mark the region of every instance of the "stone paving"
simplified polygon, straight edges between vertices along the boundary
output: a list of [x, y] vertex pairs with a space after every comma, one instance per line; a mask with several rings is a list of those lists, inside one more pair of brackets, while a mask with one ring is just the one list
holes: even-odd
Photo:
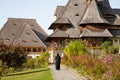
[[49, 69], [50, 68], [53, 75], [54, 80], [85, 80], [81, 78], [80, 78], [78, 74], [75, 73], [75, 72], [64, 66], [63, 67], [62, 65], [60, 70], [56, 70], [55, 67], [55, 65], [49, 65]]

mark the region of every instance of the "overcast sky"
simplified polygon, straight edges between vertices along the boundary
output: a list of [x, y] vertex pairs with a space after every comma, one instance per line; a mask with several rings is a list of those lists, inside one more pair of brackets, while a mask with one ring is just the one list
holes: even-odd
[[[0, 28], [3, 27], [3, 26], [6, 22], [8, 18], [25, 18], [36, 19], [39, 25], [49, 34], [51, 34], [52, 31], [50, 30], [48, 30], [48, 28], [55, 19], [54, 13], [57, 5], [63, 5], [63, 6], [69, 1], [67, 0], [0, 0]], [[112, 8], [120, 8], [120, 0], [109, 0]]]

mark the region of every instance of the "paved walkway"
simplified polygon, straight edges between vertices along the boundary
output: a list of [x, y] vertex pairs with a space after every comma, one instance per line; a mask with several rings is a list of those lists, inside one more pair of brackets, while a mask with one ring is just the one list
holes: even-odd
[[52, 72], [54, 80], [85, 80], [81, 78], [80, 79], [79, 75], [70, 69], [64, 66], [63, 67], [62, 65], [60, 70], [56, 70], [55, 67], [55, 65], [49, 65], [50, 68]]

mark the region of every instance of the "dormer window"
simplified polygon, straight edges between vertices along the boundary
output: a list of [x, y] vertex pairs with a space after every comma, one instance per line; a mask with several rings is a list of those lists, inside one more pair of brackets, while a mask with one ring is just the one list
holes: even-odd
[[15, 35], [13, 32], [12, 35]]
[[114, 16], [115, 15], [109, 14], [104, 14], [104, 18], [113, 18]]
[[74, 3], [74, 6], [78, 6], [77, 2], [75, 5]]
[[6, 41], [9, 42], [11, 40], [8, 38], [6, 38]]
[[14, 25], [17, 25], [15, 22]]
[[35, 39], [33, 42], [37, 43], [37, 41]]
[[30, 35], [30, 33], [28, 31], [26, 34]]
[[25, 43], [27, 41], [23, 40], [21, 41]]
[[79, 16], [79, 14], [74, 15], [77, 16]]

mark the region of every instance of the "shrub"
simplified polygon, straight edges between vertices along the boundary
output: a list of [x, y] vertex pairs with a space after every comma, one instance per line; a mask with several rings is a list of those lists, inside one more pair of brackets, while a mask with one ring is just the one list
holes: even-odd
[[47, 52], [45, 52], [40, 55], [38, 60], [40, 61], [38, 61], [39, 65], [42, 65], [47, 66], [49, 62], [49, 60], [50, 54]]
[[101, 46], [102, 50], [104, 54], [109, 54], [109, 49], [108, 49], [110, 45], [111, 47], [112, 43], [111, 41], [106, 41], [102, 43]]
[[10, 48], [10, 47], [3, 45], [4, 46], [0, 46], [1, 50], [0, 48], [0, 58], [3, 62], [4, 66], [9, 67], [14, 67], [15, 69], [20, 68], [22, 68], [24, 62], [26, 62], [27, 55], [25, 51], [20, 47], [13, 49]]
[[82, 55], [76, 56], [78, 55], [71, 56], [72, 62], [72, 63], [68, 65], [70, 65], [74, 68], [81, 74], [85, 76], [91, 76], [89, 77], [93, 80], [119, 80], [120, 78], [120, 67], [119, 69], [120, 65], [120, 57], [119, 53], [118, 55], [112, 55], [114, 54], [103, 56], [103, 58], [98, 58], [98, 56], [96, 56], [92, 58], [92, 56], [87, 54], [86, 55]]
[[68, 46], [64, 49], [64, 52], [68, 58], [72, 55], [75, 55], [86, 54], [86, 49], [83, 43], [82, 44], [82, 40], [77, 40], [75, 41], [71, 41]]
[[43, 66], [47, 66], [49, 62], [49, 58], [50, 54], [47, 52], [42, 53], [39, 57], [33, 58], [28, 58], [26, 63], [24, 65], [25, 68], [38, 68]]
[[118, 53], [119, 51], [119, 46], [112, 46], [114, 45], [108, 47], [109, 53], [114, 54]]

